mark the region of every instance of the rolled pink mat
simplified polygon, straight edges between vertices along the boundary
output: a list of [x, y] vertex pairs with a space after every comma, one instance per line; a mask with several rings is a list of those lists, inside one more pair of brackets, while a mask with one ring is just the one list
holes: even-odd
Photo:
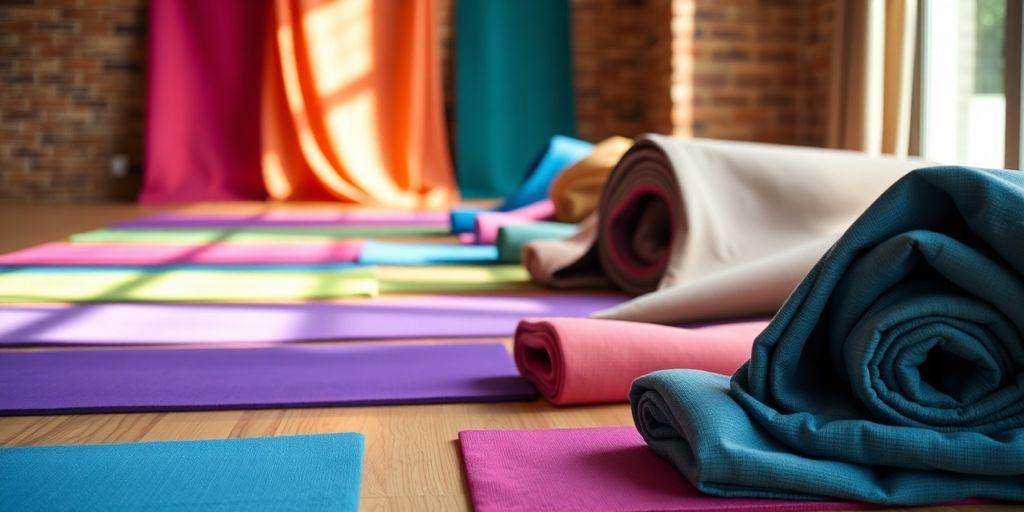
[[191, 244], [79, 244], [60, 242], [43, 244], [14, 252], [0, 255], [0, 265], [151, 265], [174, 264], [281, 264], [332, 263], [356, 262], [363, 245], [363, 241], [342, 241], [329, 243], [289, 244], [235, 244], [229, 243]]
[[548, 198], [508, 212], [482, 212], [477, 215], [475, 222], [475, 243], [487, 245], [495, 244], [499, 228], [505, 225], [519, 224], [550, 219], [554, 217], [554, 203]]
[[677, 368], [699, 369], [724, 374], [731, 374], [749, 359], [754, 339], [769, 322], [765, 320], [725, 323], [693, 328], [680, 328], [623, 321], [573, 318], [548, 318], [544, 319], [526, 319], [520, 322], [515, 333], [514, 357], [521, 374], [533, 383], [548, 400], [557, 405], [627, 401], [630, 385], [634, 379], [653, 371]]
[[834, 239], [883, 191], [904, 174], [931, 162], [872, 156], [857, 152], [752, 143], [678, 138], [651, 134], [640, 136], [607, 177], [597, 211], [574, 238], [528, 244], [522, 257], [534, 280], [555, 288], [572, 288], [607, 283], [633, 295], [651, 294], [658, 299], [643, 298], [601, 315], [606, 318], [674, 323], [773, 314]]

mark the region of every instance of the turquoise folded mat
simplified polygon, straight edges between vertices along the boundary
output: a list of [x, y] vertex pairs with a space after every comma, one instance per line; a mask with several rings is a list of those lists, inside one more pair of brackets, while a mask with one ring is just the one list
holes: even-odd
[[462, 196], [468, 198], [506, 197], [513, 193], [525, 177], [523, 173], [530, 163], [531, 151], [542, 146], [555, 134], [575, 136], [574, 95], [571, 48], [570, 2], [566, 0], [519, 0], [514, 2], [479, 0], [467, 0], [455, 2], [455, 91], [456, 161], [458, 182]]
[[440, 236], [448, 234], [448, 229], [428, 226], [346, 227], [249, 227], [227, 228], [106, 228], [70, 235], [70, 241], [77, 243], [118, 243], [123, 242], [146, 243], [202, 243], [225, 242], [251, 243], [322, 242], [355, 238]]
[[498, 250], [496, 246], [490, 245], [472, 245], [429, 243], [414, 243], [388, 242], [369, 240], [364, 245], [359, 257], [359, 263], [369, 265], [432, 265], [455, 264], [481, 264], [496, 263], [498, 259]]
[[0, 449], [0, 508], [7, 510], [244, 510], [248, 511], [323, 510], [354, 511], [358, 509], [364, 440], [359, 433], [331, 434], [265, 438], [6, 448]]
[[652, 449], [673, 463], [699, 490], [716, 495], [803, 499], [829, 497], [903, 506], [972, 498], [1024, 501], [1024, 174], [952, 166], [915, 170], [888, 189], [817, 263], [754, 344], [751, 358], [732, 378], [691, 370], [666, 370], [635, 380], [630, 396], [635, 423]]
[[[551, 184], [562, 171], [588, 155], [593, 149], [593, 145], [587, 142], [563, 136], [557, 135], [551, 138], [531, 165], [526, 178], [515, 192], [509, 196], [497, 207], [489, 211], [509, 211], [532, 204], [547, 198]], [[476, 216], [483, 210], [470, 208], [454, 208], [451, 213], [451, 229], [453, 233], [466, 233], [474, 231]], [[499, 4], [504, 2], [494, 2]]]
[[551, 222], [533, 222], [529, 223], [504, 225], [499, 229], [496, 241], [499, 261], [503, 263], [521, 263], [522, 250], [523, 246], [530, 241], [537, 240], [564, 239], [577, 233], [578, 226], [574, 224]]

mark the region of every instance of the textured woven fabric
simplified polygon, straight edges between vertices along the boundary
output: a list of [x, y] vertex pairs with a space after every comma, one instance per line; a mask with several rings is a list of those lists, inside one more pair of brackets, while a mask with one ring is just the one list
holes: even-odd
[[827, 496], [894, 504], [918, 504], [972, 497], [1024, 500], [1024, 258], [1024, 174], [957, 167], [937, 167], [915, 171], [891, 187], [865, 212], [812, 270], [755, 343], [750, 361], [729, 380], [720, 375], [684, 370], [661, 371], [636, 380], [630, 394], [636, 424], [652, 448], [673, 463], [702, 491], [721, 495], [794, 497]]
[[318, 510], [354, 511], [358, 508], [364, 444], [362, 433], [331, 434], [264, 438], [5, 448], [0, 451], [0, 503], [5, 510], [40, 510], [55, 511], [110, 510], [251, 511]]

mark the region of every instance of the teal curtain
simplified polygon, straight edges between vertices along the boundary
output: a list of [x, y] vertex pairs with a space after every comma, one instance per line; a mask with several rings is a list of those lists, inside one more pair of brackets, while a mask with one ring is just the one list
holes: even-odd
[[464, 198], [507, 197], [522, 182], [534, 156], [555, 134], [575, 136], [575, 122], [571, 51], [570, 7], [568, 0], [517, 0], [513, 1], [457, 0], [455, 10], [455, 148], [458, 183]]

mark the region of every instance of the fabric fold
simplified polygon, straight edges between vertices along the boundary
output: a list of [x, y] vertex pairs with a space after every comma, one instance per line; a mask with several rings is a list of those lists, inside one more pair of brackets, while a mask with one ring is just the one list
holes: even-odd
[[555, 207], [555, 217], [559, 222], [578, 223], [596, 211], [603, 187], [611, 171], [634, 142], [626, 137], [615, 136], [603, 140], [596, 144], [592, 152], [583, 159], [569, 167], [555, 179], [551, 186], [549, 193]]
[[[667, 323], [773, 313], [833, 238], [843, 231], [882, 191], [907, 172], [922, 165], [921, 161], [866, 156], [855, 152], [712, 140], [685, 140], [650, 134], [641, 136], [608, 176], [597, 212], [576, 237], [563, 242], [545, 242], [529, 245], [524, 257], [536, 281], [558, 288], [609, 283], [631, 294], [664, 293], [670, 296], [658, 302], [665, 310], [648, 309], [646, 304], [625, 306], [605, 317], [627, 320], [643, 318]], [[768, 279], [751, 286], [736, 286], [750, 275], [766, 276], [770, 273], [787, 275], [789, 279]], [[752, 293], [773, 298], [739, 306], [745, 295]], [[687, 296], [700, 297], [701, 303], [684, 300]]]
[[630, 385], [634, 379], [650, 372], [671, 368], [692, 368], [727, 374], [733, 372], [748, 360], [754, 339], [767, 324], [767, 320], [710, 325], [696, 328], [680, 328], [620, 321], [571, 318], [523, 319], [516, 330], [513, 350], [516, 363], [522, 375], [535, 384], [543, 395], [555, 405], [627, 401]]
[[1024, 500], [1024, 310], [1024, 177], [1017, 172], [938, 166], [912, 172], [885, 192], [816, 264], [754, 344], [751, 359], [731, 378], [690, 370], [659, 371], [635, 381], [630, 396], [635, 422], [648, 444], [703, 491], [718, 495], [793, 498], [824, 496], [889, 504], [913, 505], [969, 498]]
[[450, 220], [452, 232], [457, 234], [474, 232], [477, 216], [486, 211], [509, 212], [548, 199], [548, 190], [553, 180], [564, 170], [586, 156], [593, 149], [593, 145], [584, 141], [555, 134], [544, 147], [530, 166], [526, 177], [518, 189], [498, 206], [491, 210], [472, 208], [453, 208]]
[[269, 197], [280, 200], [330, 200], [407, 210], [444, 208], [457, 198], [444, 121], [436, 30], [437, 1], [429, 0], [403, 6], [398, 3], [366, 0], [332, 3], [304, 0], [275, 0], [270, 2], [262, 93], [262, 170]]
[[454, 150], [460, 191], [468, 198], [508, 197], [522, 183], [531, 159], [530, 152], [546, 143], [553, 134], [575, 136], [575, 127], [570, 4], [569, 0], [521, 0], [513, 2], [486, 2], [470, 1], [453, 3], [454, 61]]
[[149, 10], [148, 72], [146, 101], [145, 164], [142, 188], [138, 199], [144, 203], [204, 201], [261, 200], [267, 196], [260, 174], [259, 83], [262, 70], [261, 50], [264, 45], [264, 24], [267, 8], [263, 2], [255, 4], [248, 0], [227, 0], [211, 3], [204, 0], [154, 0]]

